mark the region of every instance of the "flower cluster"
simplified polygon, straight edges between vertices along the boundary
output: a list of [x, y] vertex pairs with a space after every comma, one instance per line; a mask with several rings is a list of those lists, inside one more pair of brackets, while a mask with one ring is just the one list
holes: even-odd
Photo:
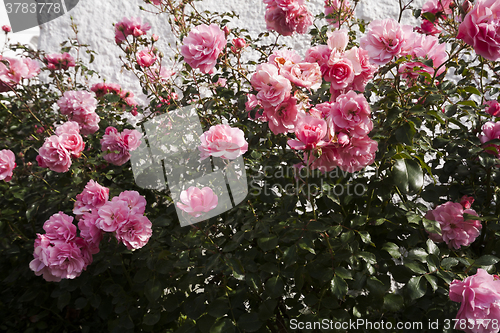
[[0, 180], [8, 181], [12, 180], [13, 170], [16, 166], [14, 153], [11, 150], [5, 149], [1, 150], [0, 151]]
[[137, 37], [145, 35], [147, 31], [151, 29], [151, 25], [147, 22], [143, 24], [141, 19], [132, 17], [133, 18], [126, 18], [124, 17], [121, 21], [115, 24], [115, 43], [120, 44], [126, 40], [128, 36], [133, 35], [131, 36]]
[[85, 147], [85, 144], [80, 134], [80, 127], [78, 123], [73, 121], [69, 121], [56, 128], [55, 134], [45, 139], [43, 146], [39, 150], [39, 154], [36, 159], [40, 167], [49, 169], [56, 172], [67, 172], [71, 166], [72, 162], [71, 158], [78, 158]]
[[54, 54], [46, 55], [44, 59], [44, 61], [46, 65], [49, 70], [68, 70], [70, 66], [71, 67], [74, 67], [76, 63], [75, 64], [75, 59], [68, 53], [56, 53]]
[[40, 71], [40, 69], [37, 61], [27, 58], [16, 58], [4, 57], [0, 59], [0, 92], [4, 92], [9, 91], [12, 89], [24, 79], [30, 79], [38, 75]]
[[219, 157], [225, 159], [235, 159], [245, 153], [248, 149], [248, 144], [245, 139], [243, 131], [237, 128], [233, 128], [228, 125], [214, 125], [200, 136], [201, 143], [198, 148], [200, 151], [200, 160], [203, 160], [210, 156]]
[[131, 158], [130, 152], [136, 149], [140, 146], [142, 134], [136, 130], [124, 129], [120, 134], [115, 127], [111, 126], [105, 129], [105, 134], [100, 141], [101, 145], [101, 150], [106, 153], [103, 158], [108, 162], [115, 165], [120, 166], [127, 162]]
[[[487, 121], [482, 127], [483, 134], [479, 136], [481, 143], [485, 144], [489, 141], [496, 139], [500, 139], [500, 122], [495, 122]], [[487, 144], [483, 146], [486, 148], [490, 147], [493, 149], [486, 149], [486, 152], [492, 154], [497, 155], [495, 156], [500, 157], [500, 145], [496, 144]]]
[[92, 94], [86, 91], [66, 91], [61, 98], [57, 101], [57, 105], [59, 106], [61, 114], [68, 116], [69, 120], [77, 122], [81, 127], [81, 134], [85, 135], [92, 134], [98, 131], [100, 119], [95, 111], [97, 106], [97, 101]]
[[436, 242], [440, 242], [444, 241], [449, 247], [458, 250], [462, 246], [469, 246], [480, 234], [482, 227], [480, 220], [464, 220], [464, 214], [468, 214], [478, 216], [478, 215], [474, 210], [470, 209], [471, 199], [468, 200], [462, 200], [462, 203], [447, 202], [426, 213], [425, 218], [439, 222], [442, 234], [429, 233], [429, 238]]
[[265, 16], [266, 26], [268, 30], [273, 30], [284, 36], [290, 36], [295, 32], [302, 34], [307, 32], [308, 27], [312, 25], [313, 17], [304, 3], [304, 0], [263, 0], [267, 6]]
[[211, 188], [207, 187], [200, 189], [196, 187], [192, 186], [187, 189], [181, 192], [180, 197], [181, 202], [176, 203], [177, 207], [190, 215], [194, 217], [198, 217], [211, 210], [217, 207], [218, 203], [218, 198], [215, 194]]
[[468, 333], [481, 333], [485, 332], [494, 333], [498, 333], [500, 329], [499, 325], [492, 325], [491, 321], [500, 319], [500, 280], [498, 276], [489, 274], [483, 269], [478, 269], [476, 274], [468, 277], [463, 281], [455, 280], [451, 282], [449, 289], [449, 296], [452, 301], [462, 303], [455, 319], [468, 323], [465, 328], [460, 328]]
[[119, 84], [107, 83], [95, 83], [91, 88], [91, 92], [92, 90], [95, 94], [97, 98], [102, 97], [107, 94], [114, 94], [120, 96], [121, 100], [119, 103], [121, 103], [123, 107], [128, 106], [133, 107], [132, 113], [134, 116], [137, 115], [137, 103], [134, 98], [134, 94], [131, 91], [123, 90]]
[[207, 24], [201, 24], [190, 31], [188, 35], [182, 40], [183, 44], [181, 47], [181, 53], [184, 58], [184, 61], [193, 68], [197, 68], [204, 73], [209, 73], [215, 66], [217, 59], [227, 44], [225, 33], [216, 24], [205, 25]]
[[[448, 18], [446, 17], [452, 13], [451, 5], [452, 7], [452, 0], [428, 0], [423, 6], [421, 12], [423, 15], [423, 21], [421, 25], [418, 29], [419, 32], [430, 35], [434, 35], [438, 34], [442, 31], [436, 26], [439, 21]], [[426, 18], [426, 13], [430, 13], [432, 18], [431, 20]]]

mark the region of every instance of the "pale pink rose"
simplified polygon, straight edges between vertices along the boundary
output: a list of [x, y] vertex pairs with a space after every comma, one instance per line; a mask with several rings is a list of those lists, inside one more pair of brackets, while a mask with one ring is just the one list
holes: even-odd
[[151, 29], [151, 25], [147, 22], [143, 24], [141, 18], [136, 18], [133, 17], [129, 18], [124, 18], [119, 22], [115, 24], [115, 43], [119, 44], [126, 40], [127, 37], [131, 35], [135, 37], [138, 37], [142, 35], [145, 35], [147, 31]]
[[349, 86], [353, 81], [355, 76], [353, 66], [351, 61], [345, 57], [336, 57], [333, 52], [327, 64], [328, 65], [328, 69], [324, 76], [325, 81], [331, 82], [331, 87], [336, 90], [343, 89]]
[[288, 140], [288, 144], [292, 149], [301, 150], [307, 150], [314, 149], [327, 143], [323, 141], [327, 133], [327, 125], [325, 120], [316, 118], [312, 116], [306, 115], [307, 116], [302, 116], [295, 126], [295, 134], [298, 140]]
[[498, 333], [500, 330], [500, 326], [490, 324], [495, 320], [500, 319], [500, 281], [496, 275], [490, 275], [483, 269], [479, 268], [476, 274], [468, 277], [463, 281], [455, 280], [450, 283], [449, 292], [449, 296], [452, 301], [462, 303], [456, 317], [459, 321], [456, 327], [460, 327], [460, 323], [465, 322], [467, 327], [459, 330], [469, 333]]
[[136, 59], [139, 66], [144, 67], [149, 67], [153, 65], [156, 62], [157, 58], [153, 51], [153, 50], [148, 49], [144, 49], [142, 50], [137, 52], [136, 55]]
[[108, 201], [102, 206], [98, 209], [98, 213], [99, 217], [96, 221], [96, 226], [100, 229], [106, 232], [114, 232], [125, 223], [128, 219], [131, 212], [126, 201], [118, 200], [114, 201]]
[[142, 133], [136, 130], [124, 129], [121, 133], [121, 138], [125, 148], [130, 151], [133, 151], [139, 147], [141, 143]]
[[264, 113], [268, 120], [268, 125], [271, 130], [274, 134], [285, 134], [289, 132], [293, 132], [296, 124], [299, 119], [299, 110], [297, 105], [297, 101], [293, 96], [276, 107], [272, 107], [264, 108]]
[[0, 180], [8, 181], [12, 180], [13, 170], [16, 166], [14, 153], [11, 150], [5, 149], [1, 150], [0, 151]]
[[321, 155], [317, 158], [310, 156], [308, 162], [313, 170], [317, 169], [323, 173], [333, 171], [338, 165], [338, 151], [337, 146], [332, 144], [328, 144], [330, 145], [323, 146], [321, 150]]
[[40, 68], [38, 62], [35, 60], [27, 58], [23, 58], [23, 61], [25, 65], [26, 65], [28, 69], [28, 73], [23, 77], [26, 79], [30, 79], [37, 76], [40, 72]]
[[141, 215], [144, 214], [147, 203], [145, 198], [136, 191], [122, 191], [119, 196], [112, 197], [112, 201], [120, 200], [126, 203], [129, 208], [132, 215], [137, 214]]
[[470, 196], [465, 195], [461, 198], [460, 203], [464, 208], [465, 209], [470, 209], [473, 202], [474, 202], [474, 198]]
[[486, 60], [496, 61], [500, 59], [500, 2], [496, 0], [478, 0], [471, 11], [466, 15], [459, 27], [457, 38], [462, 40], [473, 47], [477, 54], [483, 56]]
[[122, 242], [129, 250], [142, 248], [149, 240], [152, 234], [152, 224], [148, 218], [142, 215], [134, 214], [129, 217], [126, 223], [120, 226], [116, 231], [116, 236], [117, 240]]
[[369, 24], [367, 33], [360, 40], [360, 47], [367, 51], [371, 62], [372, 62], [378, 65], [384, 65], [394, 58], [406, 54], [405, 44], [413, 32], [413, 27], [409, 25], [400, 25], [396, 20], [392, 19], [374, 20]]
[[79, 134], [80, 132], [80, 125], [76, 122], [72, 121], [69, 121], [57, 126], [55, 131], [56, 135], [69, 134]]
[[272, 77], [275, 77], [279, 75], [278, 67], [272, 65], [268, 63], [264, 63], [257, 66], [256, 71], [251, 78], [251, 84], [255, 90], [259, 91], [263, 89], [268, 86], [270, 81]]
[[348, 20], [351, 15], [350, 7], [351, 7], [349, 0], [325, 0], [324, 11], [325, 17], [327, 18], [327, 22], [337, 28], [341, 25], [340, 24]]
[[354, 47], [349, 50], [345, 52], [344, 57], [350, 60], [352, 64], [355, 75], [352, 84], [346, 89], [352, 88], [352, 90], [360, 91], [360, 92], [364, 91], [366, 84], [374, 77], [374, 73], [375, 73], [379, 67], [371, 63], [370, 63], [367, 51], [356, 47]]
[[219, 78], [214, 84], [214, 86], [222, 87], [226, 87], [227, 81], [227, 79], [221, 78]]
[[95, 112], [97, 105], [97, 101], [92, 94], [86, 91], [66, 91], [63, 95], [57, 102], [61, 112], [61, 114], [70, 116], [73, 115], [85, 115], [90, 114]]
[[344, 52], [347, 46], [349, 41], [348, 30], [344, 29], [339, 29], [341, 30], [336, 30], [332, 32], [328, 32], [327, 34], [328, 38], [327, 43], [328, 47], [332, 50], [336, 50], [340, 52]]
[[281, 75], [286, 78], [292, 83], [298, 86], [307, 88], [315, 90], [321, 87], [322, 80], [322, 76], [320, 68], [318, 64], [316, 63], [300, 62], [302, 63], [291, 64], [287, 64], [281, 67], [280, 72]]
[[43, 228], [46, 233], [46, 237], [50, 239], [51, 241], [60, 240], [68, 242], [76, 238], [76, 227], [73, 223], [73, 217], [69, 216], [64, 213], [60, 211], [60, 212], [53, 215], [44, 223]]
[[181, 47], [181, 53], [184, 57], [184, 61], [189, 64], [193, 68], [199, 68], [203, 73], [207, 73], [214, 68], [218, 57], [225, 47], [227, 42], [224, 32], [217, 25], [213, 24], [209, 26], [205, 24], [201, 24], [190, 31], [187, 37], [183, 38], [183, 44]]
[[75, 67], [76, 63], [75, 64], [75, 59], [68, 53], [63, 53], [61, 54], [57, 53], [53, 53], [55, 54], [50, 54], [45, 56], [44, 61], [46, 64], [48, 69], [51, 70], [66, 70], [70, 68], [68, 67]]
[[485, 110], [487, 113], [494, 117], [499, 117], [500, 115], [500, 104], [498, 101], [494, 100], [490, 100], [485, 102], [488, 106]]
[[76, 201], [74, 204], [73, 214], [77, 215], [81, 215], [85, 212], [89, 212], [94, 211], [101, 207], [108, 201], [109, 197], [109, 189], [99, 184], [93, 180], [89, 180], [84, 189], [81, 193], [76, 196]]
[[430, 35], [435, 35], [440, 33], [441, 31], [442, 30], [438, 29], [434, 23], [428, 20], [424, 19], [422, 23], [418, 29], [417, 27], [417, 31], [420, 33]]
[[[248, 111], [248, 117], [251, 119], [258, 120], [263, 122], [267, 122], [267, 118], [263, 112], [262, 116], [260, 113], [264, 111], [263, 110], [262, 105], [255, 95], [251, 94], [247, 94], [247, 98], [248, 98], [247, 102], [245, 104], [246, 111]], [[255, 119], [251, 117], [251, 115], [250, 111], [251, 111], [256, 108], [258, 108], [257, 111], [255, 115]]]
[[355, 137], [351, 137], [349, 144], [343, 147], [339, 145], [337, 149], [338, 158], [337, 162], [340, 169], [351, 173], [362, 170], [367, 166], [373, 164], [378, 147], [378, 143], [367, 136], [359, 138]]
[[[21, 80], [29, 75], [30, 71], [28, 67], [24, 61], [20, 58], [14, 58], [4, 57], [0, 63], [0, 82], [7, 86], [6, 90], [5, 88], [0, 91], [7, 91], [11, 90], [8, 87], [17, 85]], [[3, 63], [7, 61], [7, 65]]]
[[290, 98], [292, 87], [290, 81], [286, 78], [280, 75], [274, 75], [269, 77], [269, 79], [259, 92], [258, 91], [257, 97], [260, 101], [264, 107], [275, 107]]
[[[500, 139], [500, 122], [487, 122], [483, 125], [482, 130], [484, 134], [479, 136], [481, 143], [485, 143], [492, 140], [496, 139]], [[500, 145], [490, 144], [487, 145], [484, 145], [485, 149], [487, 147], [494, 147], [496, 150], [496, 156], [500, 156]], [[489, 149], [485, 151], [491, 154], [495, 154], [493, 151]]]
[[80, 126], [80, 133], [83, 135], [93, 134], [99, 130], [99, 127], [100, 117], [94, 112], [87, 114], [74, 114], [68, 118], [71, 119], [69, 120], [76, 121]]
[[176, 74], [172, 69], [164, 65], [159, 66], [161, 67], [155, 66], [145, 69], [145, 72], [149, 79], [153, 82], [161, 82], [159, 83], [167, 82], [172, 76]]
[[450, 6], [452, 2], [451, 0], [428, 0], [423, 6], [421, 12], [424, 13], [428, 13], [426, 12], [432, 13], [436, 15], [438, 14], [441, 15], [448, 15], [452, 13], [452, 8], [451, 10]]
[[479, 236], [482, 225], [479, 220], [470, 220], [464, 221], [463, 213], [466, 213], [472, 215], [478, 216], [474, 210], [468, 209], [464, 209], [461, 204], [448, 201], [432, 210], [428, 211], [424, 217], [430, 220], [438, 221], [441, 227], [442, 235], [434, 233], [429, 233], [429, 238], [436, 242], [440, 242], [444, 241], [449, 247], [458, 250], [462, 246], [468, 246]]
[[317, 62], [320, 67], [321, 72], [323, 77], [326, 75], [329, 69], [328, 65], [328, 61], [332, 52], [332, 50], [326, 45], [319, 45], [310, 48], [306, 51], [305, 58], [305, 62]]
[[78, 227], [80, 231], [80, 235], [87, 244], [89, 250], [91, 254], [95, 254], [99, 252], [99, 245], [103, 237], [103, 231], [96, 226], [96, 222], [99, 217], [97, 210], [93, 212], [84, 212], [81, 217], [78, 223]]
[[348, 133], [352, 137], [356, 137], [358, 138], [366, 136], [373, 128], [373, 124], [370, 118], [371, 111], [370, 107], [363, 94], [358, 94], [352, 90], [347, 93], [339, 96], [334, 104], [328, 117], [330, 117], [335, 127], [335, 132], [344, 131]]
[[85, 144], [79, 132], [80, 125], [76, 122], [72, 121], [69, 121], [61, 125], [56, 128], [56, 133], [59, 137], [60, 144], [71, 154], [71, 156], [76, 158], [80, 157], [81, 153], [85, 149]]
[[198, 217], [211, 210], [216, 208], [218, 204], [218, 198], [211, 188], [207, 187], [200, 189], [196, 187], [192, 186], [187, 189], [181, 192], [180, 197], [181, 202], [176, 203], [177, 207], [192, 216]]
[[203, 133], [200, 138], [201, 144], [198, 148], [200, 151], [200, 160], [203, 160], [210, 156], [219, 157], [225, 159], [234, 159], [244, 154], [248, 149], [248, 144], [244, 136], [244, 132], [237, 128], [233, 128], [228, 125], [220, 124], [222, 125], [211, 126], [209, 130]]
[[61, 138], [57, 135], [53, 135], [48, 138], [46, 138], [44, 144], [39, 150], [39, 154], [36, 159], [39, 164], [42, 168], [48, 168], [53, 171], [61, 173], [63, 172], [67, 172], [72, 164], [71, 159], [71, 153], [65, 148]]

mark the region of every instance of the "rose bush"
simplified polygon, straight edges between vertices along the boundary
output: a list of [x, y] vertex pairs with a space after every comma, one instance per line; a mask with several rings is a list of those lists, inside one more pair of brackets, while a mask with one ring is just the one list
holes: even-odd
[[[500, 247], [499, 79], [495, 43], [499, 39], [497, 2], [488, 0], [466, 1], [429, 1], [421, 8], [413, 8], [413, 16], [422, 20], [419, 28], [401, 24], [411, 5], [401, 1], [401, 16], [368, 23], [354, 17], [357, 1], [325, 1], [325, 13], [311, 13], [303, 0], [264, 0], [267, 12], [261, 17], [268, 30], [255, 37], [239, 27], [228, 29], [235, 13], [197, 13], [195, 0], [145, 0], [145, 8], [167, 17], [179, 42], [170, 60], [156, 43], [163, 37], [141, 18], [124, 18], [114, 25], [116, 47], [122, 51], [123, 69], [136, 75], [149, 102], [139, 106], [133, 94], [97, 75], [91, 68], [95, 54], [77, 34], [62, 44], [59, 53], [49, 54], [19, 45], [9, 46], [19, 55], [0, 59], [0, 119], [3, 125], [0, 140], [0, 292], [1, 330], [8, 332], [277, 332], [334, 330], [374, 332], [367, 325], [346, 329], [330, 324], [363, 321], [383, 323], [385, 331], [397, 331], [397, 323], [413, 323], [415, 331], [499, 332], [498, 254]], [[175, 166], [168, 162], [173, 153], [189, 143], [171, 135], [175, 111], [188, 106], [198, 114], [202, 130], [191, 136], [194, 153]], [[215, 176], [202, 186], [182, 183], [184, 175], [196, 175], [211, 166], [216, 176], [221, 167], [236, 166], [220, 182], [229, 192], [221, 193]], [[311, 45], [302, 55], [286, 47], [287, 36], [298, 33], [311, 35]], [[203, 222], [181, 227], [177, 213], [191, 220], [211, 215], [226, 200], [231, 208]], [[181, 174], [179, 184], [150, 184], [148, 176], [170, 173]], [[179, 144], [167, 151], [157, 149], [166, 143]], [[249, 191], [242, 199], [236, 183]], [[133, 172], [138, 165], [151, 174]], [[161, 161], [159, 171], [151, 163]], [[200, 166], [187, 166], [194, 159]], [[326, 319], [329, 327], [318, 327]]]

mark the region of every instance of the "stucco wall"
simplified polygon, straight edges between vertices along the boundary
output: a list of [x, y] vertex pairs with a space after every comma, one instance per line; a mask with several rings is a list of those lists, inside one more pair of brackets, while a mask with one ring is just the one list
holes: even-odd
[[[123, 72], [120, 69], [121, 64], [118, 58], [122, 51], [114, 43], [114, 30], [112, 24], [117, 22], [124, 17], [140, 17], [150, 23], [152, 27], [151, 31], [160, 36], [159, 48], [168, 55], [167, 43], [174, 43], [165, 14], [161, 15], [155, 15], [139, 10], [139, 4], [147, 9], [148, 5], [141, 0], [81, 0], [77, 7], [67, 15], [45, 24], [40, 27], [39, 48], [53, 53], [60, 49], [59, 44], [72, 34], [70, 27], [70, 15], [78, 26], [80, 42], [91, 45], [99, 55], [91, 67], [99, 72], [108, 82], [119, 83], [126, 89], [133, 91], [136, 95], [141, 96], [140, 89], [136, 79], [131, 73]], [[222, 11], [234, 11], [240, 16], [239, 20], [230, 23], [229, 26], [237, 26], [246, 28], [254, 35], [266, 30], [264, 18], [265, 6], [261, 0], [204, 0], [197, 3], [197, 7], [201, 10]], [[399, 12], [399, 0], [361, 0], [357, 7], [356, 16], [368, 20], [379, 19], [391, 17], [397, 19]], [[309, 46], [308, 35], [303, 35], [282, 38], [285, 43], [303, 55]], [[308, 7], [314, 15], [323, 12], [324, 0], [311, 0], [306, 2]], [[408, 10], [401, 21], [406, 24], [417, 23]], [[414, 5], [419, 9], [425, 0], [414, 0]], [[138, 97], [138, 101], [144, 101], [144, 97]], [[409, 0], [403, 0], [406, 4]]]

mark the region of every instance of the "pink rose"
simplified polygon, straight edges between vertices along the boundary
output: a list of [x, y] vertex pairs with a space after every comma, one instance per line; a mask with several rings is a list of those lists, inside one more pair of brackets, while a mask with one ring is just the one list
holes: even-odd
[[115, 43], [119, 44], [126, 40], [127, 37], [131, 35], [135, 37], [138, 37], [142, 35], [145, 35], [147, 31], [151, 29], [151, 27], [148, 22], [143, 24], [141, 18], [137, 18], [131, 17], [130, 19], [124, 18], [119, 22], [115, 24]]
[[157, 58], [153, 51], [149, 49], [144, 49], [142, 50], [137, 52], [136, 55], [136, 59], [139, 66], [144, 67], [149, 67], [153, 65], [156, 62]]
[[80, 130], [80, 126], [77, 122], [71, 121], [67, 121], [61, 125], [57, 126], [55, 131], [56, 135], [71, 134], [79, 134]]
[[370, 58], [370, 61], [378, 65], [384, 65], [394, 58], [405, 54], [405, 44], [413, 32], [413, 27], [409, 25], [400, 25], [398, 22], [391, 18], [392, 19], [375, 20], [370, 23], [366, 35], [361, 38], [360, 42], [360, 46], [367, 51]]
[[12, 29], [11, 28], [9, 25], [3, 25], [2, 28], [3, 31], [7, 33], [10, 32], [11, 32]]
[[292, 83], [298, 86], [307, 88], [315, 90], [321, 87], [322, 80], [322, 76], [320, 68], [318, 64], [316, 63], [301, 62], [301, 63], [292, 64], [292, 63], [284, 65], [280, 70], [280, 74], [287, 79]]
[[77, 122], [80, 126], [81, 129], [80, 132], [83, 135], [93, 134], [99, 130], [99, 127], [100, 117], [94, 112], [87, 114], [74, 114], [68, 118], [71, 120]]
[[256, 73], [251, 78], [252, 85], [258, 92], [257, 97], [264, 107], [275, 107], [289, 98], [292, 88], [290, 81], [281, 75], [278, 74], [278, 69], [274, 66], [266, 63], [258, 65]]
[[367, 166], [373, 164], [378, 147], [378, 143], [367, 136], [359, 138], [355, 136], [351, 138], [350, 144], [346, 145], [343, 147], [339, 145], [337, 149], [338, 158], [337, 162], [340, 169], [351, 173], [362, 170]]
[[39, 154], [36, 159], [39, 164], [41, 168], [48, 168], [53, 171], [61, 173], [62, 172], [67, 172], [72, 164], [71, 159], [71, 153], [65, 148], [61, 138], [57, 135], [53, 135], [48, 138], [46, 138], [44, 144], [39, 150]]
[[160, 83], [167, 82], [173, 75], [177, 74], [173, 70], [167, 67], [167, 66], [162, 65], [160, 66], [155, 66], [145, 69], [145, 72], [149, 79], [153, 82], [162, 82]]
[[341, 23], [345, 22], [349, 17], [351, 13], [350, 9], [351, 5], [348, 0], [325, 0], [324, 11], [325, 17], [327, 18], [327, 22], [337, 28], [339, 28]]
[[424, 19], [421, 25], [417, 30], [420, 33], [430, 35], [435, 35], [440, 33], [441, 31], [442, 30], [438, 29], [434, 23], [428, 20]]
[[66, 70], [70, 68], [68, 67], [75, 67], [76, 63], [75, 64], [75, 59], [68, 53], [63, 53], [61, 54], [57, 53], [53, 53], [55, 54], [50, 54], [45, 56], [44, 62], [46, 63], [48, 69], [51, 70]]
[[466, 195], [465, 195], [461, 198], [460, 203], [464, 208], [465, 209], [470, 209], [473, 202], [474, 202], [474, 198]]
[[350, 60], [353, 66], [354, 73], [355, 75], [353, 81], [350, 86], [353, 90], [360, 91], [360, 92], [364, 91], [366, 85], [373, 77], [378, 68], [378, 66], [372, 64], [369, 60], [368, 54], [366, 50], [354, 47], [349, 50], [345, 52], [344, 57]]
[[200, 160], [203, 160], [210, 156], [219, 157], [225, 159], [235, 159], [245, 153], [248, 149], [248, 144], [244, 136], [244, 132], [237, 128], [233, 128], [228, 125], [214, 125], [200, 136], [201, 144], [198, 148], [200, 151]]
[[109, 201], [99, 208], [98, 211], [99, 218], [96, 220], [95, 225], [100, 229], [106, 232], [114, 232], [125, 223], [128, 219], [131, 212], [126, 201], [119, 200]]
[[466, 213], [472, 215], [478, 216], [474, 210], [468, 209], [464, 209], [461, 204], [448, 201], [432, 210], [428, 211], [424, 217], [430, 220], [438, 221], [441, 227], [442, 235], [440, 235], [433, 233], [429, 233], [429, 238], [436, 242], [440, 242], [444, 241], [449, 247], [458, 250], [462, 246], [468, 246], [479, 236], [482, 225], [479, 220], [470, 220], [464, 221], [463, 213]]
[[344, 29], [339, 29], [341, 30], [336, 30], [332, 32], [327, 33], [328, 37], [327, 46], [332, 50], [336, 50], [339, 52], [344, 52], [346, 47], [347, 47], [349, 41], [348, 30]]
[[232, 42], [234, 46], [236, 51], [237, 51], [246, 47], [247, 45], [245, 39], [241, 38], [236, 38], [232, 40]]
[[73, 223], [73, 217], [67, 215], [60, 211], [59, 213], [53, 215], [44, 223], [43, 228], [46, 233], [46, 237], [50, 239], [51, 241], [60, 240], [68, 242], [76, 238], [76, 227]]
[[[483, 125], [482, 130], [484, 134], [479, 136], [481, 143], [485, 143], [492, 140], [496, 139], [500, 139], [500, 122], [492, 123], [494, 122], [488, 122]], [[500, 156], [500, 145], [488, 144], [489, 145], [484, 145], [485, 149], [487, 147], [493, 147], [496, 151], [496, 156]], [[491, 154], [495, 154], [492, 150], [489, 149], [485, 151]]]
[[497, 61], [500, 57], [500, 3], [496, 0], [478, 0], [471, 11], [466, 15], [459, 27], [457, 38], [462, 40], [473, 47], [476, 53], [491, 61]]
[[[4, 57], [0, 63], [0, 82], [7, 86], [0, 91], [10, 91], [9, 86], [14, 86], [18, 84], [21, 80], [29, 75], [30, 71], [23, 59], [18, 58], [14, 58]], [[7, 62], [7, 65], [3, 62]]]
[[73, 213], [76, 215], [81, 215], [85, 212], [90, 212], [95, 210], [101, 207], [108, 201], [109, 197], [109, 189], [99, 184], [93, 180], [89, 180], [84, 189], [81, 193], [76, 196], [76, 201], [74, 205]]
[[124, 129], [121, 133], [121, 138], [125, 148], [129, 151], [133, 151], [139, 147], [141, 143], [141, 141], [142, 133], [136, 130]]
[[0, 151], [0, 180], [8, 181], [12, 180], [13, 170], [16, 166], [14, 153], [11, 150], [5, 149], [1, 150]]
[[84, 150], [85, 146], [83, 139], [79, 133], [79, 129], [80, 127], [77, 122], [69, 121], [60, 126], [56, 129], [56, 133], [59, 137], [60, 144], [71, 154], [71, 156], [76, 158], [80, 157], [82, 151]]
[[268, 63], [274, 65], [279, 69], [286, 64], [293, 64], [301, 62], [301, 58], [294, 50], [290, 49], [283, 49], [275, 51], [268, 57]]
[[468, 333], [498, 333], [500, 329], [498, 325], [492, 326], [491, 321], [500, 319], [500, 281], [493, 275], [488, 274], [484, 269], [478, 269], [476, 274], [468, 277], [463, 281], [455, 280], [451, 282], [449, 289], [449, 296], [452, 301], [462, 303], [456, 317], [459, 321], [467, 323], [466, 328], [462, 330]]
[[211, 188], [207, 187], [200, 189], [196, 187], [192, 186], [187, 189], [181, 192], [180, 197], [181, 202], [176, 203], [177, 207], [192, 216], [198, 217], [211, 210], [216, 208], [218, 204], [218, 198], [215, 194]]
[[[107, 127], [104, 137], [100, 140], [101, 146], [101, 150], [104, 152], [108, 152], [104, 156], [105, 160], [112, 164], [120, 166], [127, 162], [131, 156], [127, 147], [127, 143], [125, 143], [123, 137], [117, 132], [116, 128], [112, 127]], [[132, 136], [126, 138], [128, 139], [132, 139], [131, 143], [134, 145], [136, 144], [136, 137], [133, 133]]]
[[350, 136], [359, 138], [367, 135], [373, 128], [373, 124], [370, 118], [371, 111], [370, 107], [363, 94], [358, 94], [351, 90], [347, 94], [343, 94], [338, 97], [332, 108], [328, 117], [330, 117], [335, 127], [335, 132], [338, 132], [342, 130], [347, 132]]
[[119, 196], [113, 197], [112, 201], [116, 201], [119, 200], [125, 202], [129, 208], [132, 215], [137, 214], [141, 215], [144, 214], [146, 205], [147, 205], [146, 199], [142, 196], [136, 191], [122, 191]]
[[25, 65], [28, 69], [28, 73], [24, 76], [24, 78], [29, 79], [37, 76], [40, 72], [40, 68], [38, 62], [35, 60], [27, 58], [24, 58], [22, 59]]
[[141, 248], [146, 245], [148, 241], [152, 234], [152, 224], [148, 218], [142, 215], [134, 214], [129, 217], [129, 219], [124, 224], [120, 225], [116, 232], [116, 236], [117, 240], [122, 242], [129, 249], [137, 249]]
[[99, 252], [99, 245], [103, 237], [103, 231], [96, 226], [96, 222], [99, 217], [97, 211], [93, 212], [84, 212], [78, 223], [78, 227], [80, 231], [80, 237], [82, 237], [86, 243], [91, 254], [95, 254]]
[[120, 95], [120, 94], [122, 90], [119, 84], [107, 83], [103, 82], [105, 83], [99, 83], [95, 84], [91, 87], [91, 91], [93, 91], [98, 98], [110, 93], [114, 93]]
[[295, 127], [295, 134], [298, 140], [288, 140], [288, 144], [292, 149], [303, 150], [307, 150], [314, 149], [318, 146], [326, 144], [323, 140], [327, 133], [327, 125], [325, 121], [312, 116], [307, 115], [300, 118]]
[[90, 92], [82, 91], [66, 91], [63, 95], [57, 102], [57, 104], [60, 108], [61, 114], [70, 116], [73, 115], [87, 115], [95, 112], [97, 105], [97, 101]]
[[190, 31], [187, 37], [184, 38], [181, 48], [181, 53], [184, 57], [184, 59], [191, 67], [200, 69], [203, 73], [207, 73], [214, 68], [218, 57], [227, 44], [224, 32], [217, 25], [213, 24], [209, 26], [205, 24], [201, 24]]
[[423, 12], [421, 13], [428, 13], [426, 12], [432, 13], [436, 15], [448, 15], [452, 13], [452, 9], [450, 8], [451, 2], [451, 0], [428, 0], [423, 6], [421, 11]]
[[299, 119], [299, 110], [297, 105], [297, 101], [293, 96], [288, 99], [276, 107], [269, 107], [264, 109], [264, 114], [268, 120], [269, 127], [274, 134], [284, 134], [289, 132], [293, 132], [296, 124]]
[[265, 14], [266, 26], [268, 30], [273, 30], [284, 36], [290, 36], [295, 32], [302, 34], [306, 33], [309, 26], [312, 25], [312, 15], [302, 1], [287, 1], [279, 0], [274, 2], [267, 2], [267, 9]]
[[500, 104], [498, 101], [494, 100], [490, 100], [485, 102], [488, 106], [485, 110], [487, 113], [494, 117], [499, 117], [500, 115]]
[[353, 81], [355, 76], [353, 67], [352, 62], [348, 59], [344, 57], [337, 57], [333, 52], [327, 64], [328, 69], [324, 76], [325, 81], [331, 82], [331, 87], [336, 90], [343, 89], [349, 86]]

